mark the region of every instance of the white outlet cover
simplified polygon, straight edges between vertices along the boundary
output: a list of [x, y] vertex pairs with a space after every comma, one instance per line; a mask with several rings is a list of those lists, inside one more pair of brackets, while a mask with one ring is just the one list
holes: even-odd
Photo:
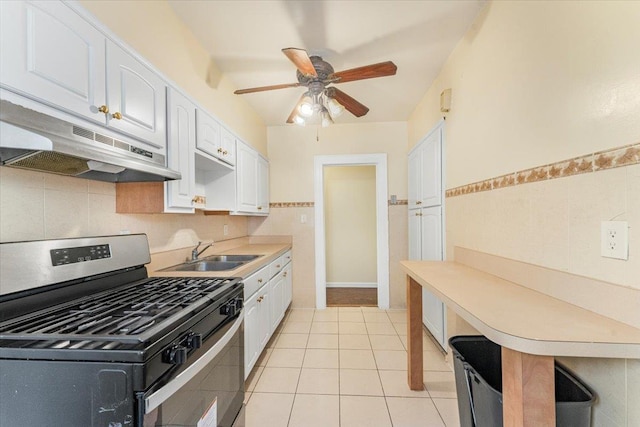
[[628, 221], [603, 221], [601, 224], [601, 256], [615, 259], [628, 260]]

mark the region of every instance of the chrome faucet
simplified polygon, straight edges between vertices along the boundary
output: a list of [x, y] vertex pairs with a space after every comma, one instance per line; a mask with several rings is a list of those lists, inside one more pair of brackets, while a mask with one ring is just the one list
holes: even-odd
[[197, 261], [200, 254], [201, 254], [207, 249], [213, 245], [214, 243], [213, 241], [204, 247], [202, 250], [198, 251], [198, 247], [199, 248], [203, 242], [199, 241], [197, 246], [192, 250], [191, 255], [191, 261]]

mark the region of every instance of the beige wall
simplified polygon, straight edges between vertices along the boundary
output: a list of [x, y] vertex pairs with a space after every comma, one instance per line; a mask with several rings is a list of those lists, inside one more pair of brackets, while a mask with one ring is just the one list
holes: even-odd
[[[640, 142], [640, 57], [637, 53], [640, 36], [640, 2], [491, 2], [447, 61], [439, 76], [412, 115], [408, 124], [410, 148], [440, 119], [439, 94], [444, 88], [453, 88], [452, 106], [446, 122], [446, 187], [450, 189], [482, 180], [570, 159], [574, 157]], [[446, 198], [446, 230], [448, 255], [456, 245], [640, 289], [640, 165], [628, 166]], [[579, 358], [561, 358], [564, 362], [597, 391], [599, 398], [594, 413], [594, 426], [640, 426], [640, 361]], [[629, 221], [630, 230], [630, 258], [627, 262], [600, 257], [600, 221], [613, 219]], [[449, 318], [450, 335], [466, 332], [465, 323]]]
[[92, 14], [118, 37], [131, 47], [208, 111], [213, 114], [244, 140], [266, 156], [266, 128], [261, 118], [248, 105], [245, 100], [232, 93], [236, 88], [223, 74], [216, 85], [209, 86], [207, 82], [211, 69], [216, 69], [205, 49], [179, 19], [166, 1], [111, 1], [81, 0], [80, 4]]
[[376, 166], [326, 166], [324, 170], [324, 197], [326, 252], [326, 279], [328, 283], [342, 283], [369, 284], [377, 282], [377, 248], [376, 239], [377, 233], [376, 210]]
[[[315, 307], [315, 302], [314, 193], [314, 156], [332, 154], [355, 154], [386, 153], [388, 168], [388, 195], [397, 195], [398, 199], [406, 199], [407, 195], [407, 128], [404, 122], [335, 125], [328, 128], [282, 126], [268, 127], [268, 149], [270, 160], [270, 195], [272, 203], [284, 203], [283, 207], [272, 207], [268, 218], [249, 218], [249, 235], [287, 234], [293, 236], [294, 256], [294, 307]], [[392, 308], [405, 307], [405, 277], [399, 269], [398, 261], [407, 258], [407, 205], [389, 205], [390, 303]], [[299, 221], [302, 214], [307, 215], [307, 222], [303, 224]]]

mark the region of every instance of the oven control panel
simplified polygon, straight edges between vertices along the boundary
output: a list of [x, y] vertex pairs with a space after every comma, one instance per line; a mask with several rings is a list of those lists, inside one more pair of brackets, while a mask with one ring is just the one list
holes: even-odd
[[97, 245], [78, 247], [55, 249], [50, 250], [52, 265], [57, 266], [96, 260], [100, 259], [111, 258], [111, 249], [109, 244], [104, 244], [100, 245]]

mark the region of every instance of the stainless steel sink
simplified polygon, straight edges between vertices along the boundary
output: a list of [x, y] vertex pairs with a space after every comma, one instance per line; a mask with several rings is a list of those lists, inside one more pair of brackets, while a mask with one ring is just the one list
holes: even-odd
[[201, 260], [205, 261], [226, 262], [241, 262], [245, 263], [253, 260], [260, 257], [262, 255], [215, 255], [211, 256], [205, 257]]
[[160, 271], [198, 271], [202, 272], [211, 271], [225, 271], [232, 270], [255, 259], [263, 255], [214, 255], [195, 261], [184, 263], [163, 269]]

